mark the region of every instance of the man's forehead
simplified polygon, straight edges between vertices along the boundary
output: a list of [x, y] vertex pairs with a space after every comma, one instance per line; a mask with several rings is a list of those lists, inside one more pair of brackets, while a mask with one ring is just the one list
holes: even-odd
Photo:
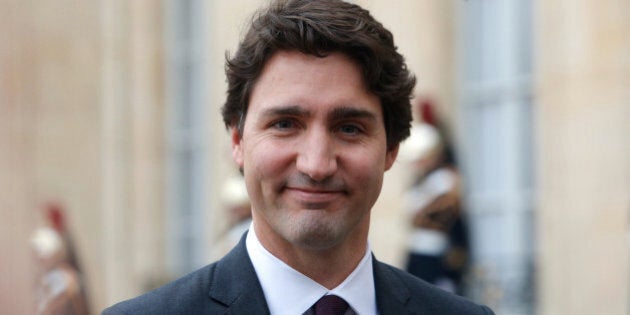
[[342, 52], [334, 52], [324, 56], [317, 56], [289, 50], [281, 50], [274, 53], [266, 63], [249, 96], [249, 101], [244, 118], [252, 115], [259, 119], [266, 119], [281, 116], [308, 117], [323, 117], [327, 120], [336, 120], [349, 118], [376, 121], [383, 121], [383, 111], [379, 97], [368, 90], [365, 84], [365, 79], [358, 63]]

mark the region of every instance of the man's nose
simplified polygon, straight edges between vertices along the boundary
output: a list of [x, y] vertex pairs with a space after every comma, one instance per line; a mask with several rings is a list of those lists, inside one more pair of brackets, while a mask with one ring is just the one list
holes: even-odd
[[337, 155], [334, 140], [328, 132], [323, 130], [307, 132], [307, 137], [298, 146], [298, 154], [296, 164], [296, 169], [316, 181], [321, 181], [326, 179], [333, 175], [337, 170]]

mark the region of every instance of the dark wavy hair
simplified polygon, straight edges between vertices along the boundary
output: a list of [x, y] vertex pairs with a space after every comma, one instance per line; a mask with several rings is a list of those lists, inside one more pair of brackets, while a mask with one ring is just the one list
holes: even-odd
[[356, 5], [339, 0], [279, 0], [272, 3], [253, 17], [250, 28], [241, 42], [233, 58], [226, 54], [226, 72], [228, 84], [227, 99], [222, 109], [223, 120], [227, 128], [237, 127], [242, 136], [242, 129], [247, 112], [251, 92], [267, 61], [275, 52], [285, 50], [295, 50], [307, 54], [324, 57], [333, 52], [342, 52], [359, 64], [368, 89], [380, 99], [383, 112], [388, 148], [393, 148], [408, 136], [412, 118], [410, 100], [415, 83], [415, 78], [408, 70], [402, 55], [398, 53], [391, 33], [372, 17], [368, 11]]

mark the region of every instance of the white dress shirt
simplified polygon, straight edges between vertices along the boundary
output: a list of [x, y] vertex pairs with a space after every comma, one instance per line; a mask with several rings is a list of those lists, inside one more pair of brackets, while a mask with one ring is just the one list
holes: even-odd
[[252, 224], [246, 239], [246, 247], [263, 290], [271, 315], [289, 315], [304, 314], [324, 295], [333, 294], [343, 298], [350, 306], [350, 314], [355, 313], [361, 315], [375, 315], [377, 312], [372, 264], [371, 251], [368, 245], [364, 256], [355, 269], [340, 285], [330, 291], [326, 288], [288, 265], [273, 255], [263, 247], [256, 235]]

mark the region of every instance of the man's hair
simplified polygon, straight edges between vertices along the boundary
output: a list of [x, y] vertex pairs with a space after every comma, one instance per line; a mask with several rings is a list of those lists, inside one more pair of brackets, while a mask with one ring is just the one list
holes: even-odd
[[404, 57], [398, 53], [391, 33], [372, 17], [368, 11], [356, 5], [339, 0], [281, 0], [274, 2], [254, 16], [249, 29], [233, 57], [226, 55], [226, 72], [228, 84], [227, 99], [222, 111], [223, 119], [227, 128], [236, 127], [242, 137], [242, 129], [248, 109], [250, 95], [268, 59], [278, 51], [296, 51], [320, 57], [324, 57], [334, 52], [341, 52], [353, 59], [360, 66], [364, 81], [369, 91], [379, 97], [383, 113], [386, 132], [388, 149], [392, 149], [408, 136], [412, 118], [410, 100], [416, 79], [410, 74], [404, 61]]

